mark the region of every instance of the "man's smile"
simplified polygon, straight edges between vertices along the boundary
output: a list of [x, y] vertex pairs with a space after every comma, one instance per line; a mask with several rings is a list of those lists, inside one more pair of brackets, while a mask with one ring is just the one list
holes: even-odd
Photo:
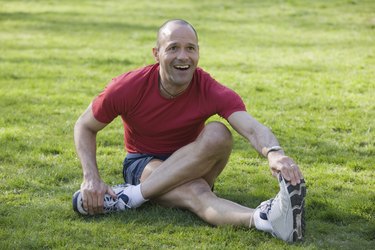
[[181, 70], [188, 70], [190, 67], [190, 65], [176, 65], [172, 67], [176, 68], [174, 69]]

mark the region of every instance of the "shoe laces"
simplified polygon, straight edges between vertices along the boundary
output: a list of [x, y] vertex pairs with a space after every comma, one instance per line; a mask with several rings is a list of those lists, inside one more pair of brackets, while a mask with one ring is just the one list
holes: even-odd
[[119, 201], [112, 198], [112, 197], [108, 195], [108, 196], [106, 195], [104, 199], [104, 208], [105, 212], [109, 212], [118, 210], [117, 209], [117, 206], [116, 206], [118, 202]]
[[272, 204], [274, 199], [272, 199], [274, 198], [270, 199], [261, 203], [258, 207], [258, 208], [260, 212], [261, 213], [265, 213], [267, 216], [270, 210], [271, 210]]
[[[125, 207], [130, 208], [130, 206], [124, 201], [120, 198], [116, 199], [113, 199], [111, 196], [107, 195], [106, 195], [104, 199], [104, 210], [107, 212], [111, 212], [121, 210], [119, 207], [119, 203], [122, 202], [122, 203]], [[119, 198], [122, 193], [122, 191], [116, 194]]]

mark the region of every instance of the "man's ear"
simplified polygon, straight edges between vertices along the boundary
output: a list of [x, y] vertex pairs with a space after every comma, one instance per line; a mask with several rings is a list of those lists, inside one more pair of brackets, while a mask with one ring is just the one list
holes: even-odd
[[156, 62], [159, 62], [159, 58], [158, 49], [157, 48], [153, 48], [152, 51], [154, 58]]

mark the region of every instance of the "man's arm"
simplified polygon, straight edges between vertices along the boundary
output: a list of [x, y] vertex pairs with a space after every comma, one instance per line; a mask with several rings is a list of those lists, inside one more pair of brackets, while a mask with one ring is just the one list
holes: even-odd
[[107, 193], [116, 199], [116, 195], [111, 188], [104, 183], [101, 179], [99, 173], [96, 160], [96, 136], [97, 132], [104, 128], [107, 124], [97, 121], [93, 115], [91, 104], [77, 121], [74, 128], [74, 139], [77, 153], [81, 163], [83, 172], [83, 181], [81, 185], [81, 191], [83, 198], [83, 207], [90, 215], [104, 212], [103, 209], [104, 194]]
[[303, 178], [300, 170], [298, 166], [290, 157], [286, 156], [282, 150], [274, 151], [269, 151], [270, 148], [276, 146], [280, 146], [276, 138], [273, 134], [270, 129], [260, 123], [255, 119], [248, 113], [244, 111], [236, 112], [229, 116], [228, 120], [232, 127], [241, 135], [246, 138], [257, 151], [268, 159], [271, 170], [274, 177], [277, 173], [281, 173], [284, 178], [291, 181], [292, 185], [296, 185]]

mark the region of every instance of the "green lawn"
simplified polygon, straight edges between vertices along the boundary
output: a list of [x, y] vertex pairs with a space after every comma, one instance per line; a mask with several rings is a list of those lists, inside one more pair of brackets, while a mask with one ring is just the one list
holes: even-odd
[[[189, 1], [50, 1], [1, 1], [0, 9], [0, 249], [96, 249], [155, 249], [162, 248], [193, 249], [375, 249], [375, 2], [355, 0], [331, 1], [244, 1], [211, 0]], [[306, 204], [307, 227], [306, 240], [302, 244], [289, 245], [259, 231], [232, 227], [211, 227], [187, 211], [162, 208], [148, 204], [133, 212], [86, 218], [76, 215], [71, 209], [71, 196], [80, 186], [82, 174], [73, 143], [73, 126], [79, 115], [112, 78], [122, 73], [154, 62], [151, 52], [159, 25], [169, 18], [185, 18], [195, 26], [199, 34], [201, 58], [199, 64], [219, 81], [240, 93], [252, 115], [272, 129], [289, 155], [296, 159], [304, 173], [308, 188]], [[242, 138], [236, 135], [234, 150], [228, 167], [216, 183], [216, 192], [220, 196], [253, 208], [278, 192], [277, 182], [271, 177], [266, 161], [255, 153]], [[122, 162], [124, 155], [121, 123], [119, 118], [99, 135], [98, 158], [102, 178], [110, 185], [122, 182]]]

